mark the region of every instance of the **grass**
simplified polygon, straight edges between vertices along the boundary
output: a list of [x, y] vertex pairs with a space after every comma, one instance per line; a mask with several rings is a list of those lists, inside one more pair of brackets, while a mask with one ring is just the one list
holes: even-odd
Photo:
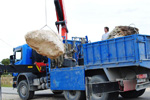
[[13, 79], [14, 78], [10, 75], [5, 74], [7, 75], [2, 75], [1, 78], [1, 87], [12, 87]]
[[1, 84], [1, 87], [12, 87], [12, 85], [5, 84]]
[[10, 75], [3, 75], [0, 77], [13, 77]]
[[9, 73], [4, 73], [6, 74], [1, 75], [1, 77], [11, 77], [13, 76]]

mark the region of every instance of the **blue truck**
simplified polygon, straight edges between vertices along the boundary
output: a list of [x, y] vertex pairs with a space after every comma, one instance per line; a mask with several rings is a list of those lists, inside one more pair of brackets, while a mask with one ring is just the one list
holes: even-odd
[[73, 37], [71, 41], [67, 39], [67, 34], [68, 30], [66, 25], [67, 23], [66, 19], [62, 0], [54, 0], [55, 6], [56, 6], [57, 18], [56, 25], [63, 38], [63, 43], [65, 44], [66, 50], [65, 54], [61, 56], [56, 59], [50, 59], [44, 56], [40, 55], [26, 44], [17, 47], [13, 49], [14, 54], [10, 56], [10, 65], [0, 65], [0, 74], [6, 72], [11, 72], [13, 75], [13, 87], [17, 89], [19, 95], [22, 100], [28, 100], [34, 98], [34, 92], [42, 90], [49, 89], [55, 94], [61, 94], [63, 93], [66, 100], [117, 100], [119, 94], [125, 98], [136, 98], [142, 95], [145, 91], [150, 85], [150, 36], [137, 34], [101, 41], [95, 42], [89, 42], [87, 37], [83, 38], [79, 37]]
[[68, 58], [63, 58], [63, 60], [59, 59], [52, 60], [46, 57], [44, 57], [36, 53], [36, 51], [32, 50], [27, 44], [14, 48], [14, 55], [10, 56], [11, 65], [5, 66], [0, 68], [4, 71], [6, 70], [9, 72], [13, 72], [14, 79], [13, 80], [13, 87], [16, 87], [19, 95], [21, 99], [25, 100], [33, 98], [35, 90], [36, 91], [47, 89], [51, 89], [54, 94], [59, 94], [64, 93], [66, 100], [117, 100], [119, 94], [125, 98], [136, 98], [140, 96], [144, 93], [146, 88], [150, 86], [150, 54], [150, 36], [146, 35], [134, 34], [136, 35], [131, 35], [107, 40], [90, 43], [88, 43], [87, 38], [79, 38], [78, 40], [72, 39], [74, 40], [64, 40], [64, 43], [70, 47], [69, 51], [73, 49], [76, 51], [68, 54], [71, 56]]

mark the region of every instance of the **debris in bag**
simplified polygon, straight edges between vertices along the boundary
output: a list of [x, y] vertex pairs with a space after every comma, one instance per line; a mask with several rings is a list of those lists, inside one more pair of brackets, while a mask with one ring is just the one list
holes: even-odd
[[139, 29], [135, 27], [127, 26], [116, 26], [109, 34], [108, 39], [110, 39], [120, 37], [134, 34], [138, 34], [139, 33]]
[[51, 30], [37, 30], [29, 32], [25, 35], [25, 37], [27, 44], [39, 54], [44, 55], [42, 56], [46, 56], [51, 59], [55, 59], [61, 55], [64, 54], [65, 50], [62, 37], [60, 36], [58, 36], [60, 35], [56, 33]]

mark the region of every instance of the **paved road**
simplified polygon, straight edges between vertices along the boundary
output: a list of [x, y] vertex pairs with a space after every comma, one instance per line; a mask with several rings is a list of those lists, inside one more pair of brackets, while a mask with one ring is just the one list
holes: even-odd
[[[51, 94], [53, 93], [49, 90], [45, 90], [43, 91], [37, 91], [35, 94], [34, 98], [31, 100], [42, 100], [40, 99], [45, 100], [65, 100], [64, 96], [62, 95], [57, 95]], [[2, 88], [2, 100], [20, 100], [19, 95], [18, 97], [17, 90], [16, 89], [8, 88]], [[121, 97], [118, 98], [118, 100], [150, 100], [150, 89], [147, 89], [145, 93], [141, 97], [134, 99], [124, 99]]]

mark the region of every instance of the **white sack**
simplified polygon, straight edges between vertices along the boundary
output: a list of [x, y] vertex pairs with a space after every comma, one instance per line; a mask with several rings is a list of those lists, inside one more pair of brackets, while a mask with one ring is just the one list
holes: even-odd
[[56, 33], [51, 30], [37, 30], [29, 32], [25, 35], [25, 37], [27, 44], [39, 54], [44, 55], [42, 56], [46, 56], [51, 59], [54, 59], [63, 54], [64, 54], [65, 50], [64, 52], [64, 47], [63, 40], [61, 36], [58, 36], [60, 35]]

